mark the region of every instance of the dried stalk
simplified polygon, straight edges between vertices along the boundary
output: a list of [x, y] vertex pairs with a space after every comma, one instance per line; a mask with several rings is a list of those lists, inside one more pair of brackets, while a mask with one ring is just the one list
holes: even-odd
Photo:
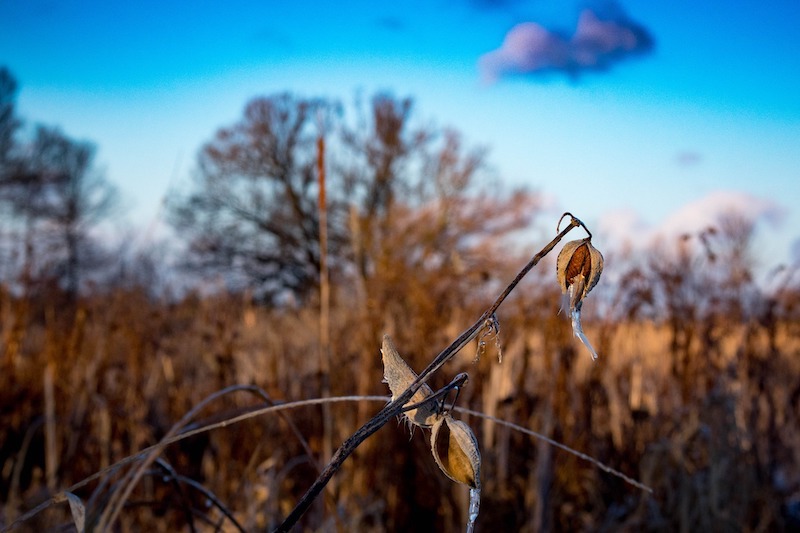
[[568, 212], [561, 217], [570, 216], [570, 222], [564, 229], [527, 263], [476, 322], [466, 330], [447, 347], [421, 372], [416, 380], [401, 394], [389, 403], [345, 441], [334, 454], [330, 462], [300, 500], [292, 511], [276, 529], [275, 532], [286, 532], [296, 524], [344, 462], [356, 449], [362, 443], [379, 429], [388, 421], [399, 415], [403, 410], [404, 406], [414, 395], [419, 388], [438, 370], [465, 346], [474, 339], [487, 324], [493, 324], [492, 317], [503, 302], [528, 272], [562, 240], [565, 235], [574, 228], [580, 226], [586, 228], [582, 222]]

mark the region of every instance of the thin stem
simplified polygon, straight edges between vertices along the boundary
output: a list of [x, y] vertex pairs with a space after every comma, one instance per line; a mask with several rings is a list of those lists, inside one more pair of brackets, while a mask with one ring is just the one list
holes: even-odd
[[552, 446], [567, 452], [598, 467], [602, 470], [621, 479], [631, 485], [650, 494], [654, 493], [653, 488], [630, 477], [587, 454], [574, 449], [559, 442], [540, 433], [521, 426], [478, 411], [460, 407], [454, 407], [458, 411], [473, 416], [483, 418], [491, 421], [497, 424], [505, 426], [543, 441]]
[[405, 404], [409, 401], [423, 383], [465, 346], [475, 338], [508, 296], [531, 269], [558, 244], [569, 231], [578, 226], [585, 227], [582, 222], [568, 212], [561, 217], [570, 216], [570, 222], [564, 229], [527, 263], [476, 322], [466, 330], [438, 355], [433, 360], [419, 375], [406, 390], [382, 409], [352, 435], [346, 439], [332, 457], [329, 463], [303, 496], [292, 511], [278, 527], [275, 532], [286, 532], [295, 525], [348, 457], [353, 453], [358, 446], [379, 429], [388, 421], [401, 413]]
[[165, 481], [170, 481], [178, 494], [181, 508], [183, 512], [191, 533], [197, 533], [192, 512], [186, 493], [180, 483], [178, 475], [171, 465], [161, 458], [156, 458], [155, 462], [167, 475], [165, 477]]
[[[378, 402], [386, 402], [390, 399], [386, 396], [341, 396], [336, 397], [309, 399], [285, 403], [278, 403], [257, 409], [214, 423], [186, 431], [142, 450], [117, 462], [95, 473], [54, 495], [0, 529], [0, 533], [6, 533], [52, 505], [67, 501], [66, 493], [74, 492], [105, 475], [142, 458], [152, 451], [165, 444], [172, 444], [196, 435], [231, 426], [240, 422], [271, 413], [281, 413], [288, 410], [328, 403], [373, 401]], [[456, 411], [490, 420], [495, 423], [507, 426], [514, 430], [522, 432], [596, 465], [603, 470], [624, 480], [634, 486], [652, 494], [653, 488], [628, 477], [596, 459], [556, 441], [540, 433], [483, 413], [460, 407], [452, 407]], [[443, 390], [449, 389], [446, 385]], [[420, 402], [417, 406], [426, 402]]]
[[193, 419], [196, 414], [213, 401], [227, 394], [240, 391], [250, 392], [268, 400], [268, 396], [258, 387], [247, 385], [234, 385], [213, 393], [204, 399], [189, 411], [175, 424], [171, 428], [158, 444], [154, 445], [149, 453], [145, 455], [142, 462], [134, 469], [127, 473], [120, 488], [111, 493], [107, 506], [100, 516], [97, 528], [101, 531], [108, 529], [116, 520], [124, 505], [137, 483], [151, 463], [158, 457], [168, 443], [168, 439], [172, 438]]
[[[454, 389], [459, 390], [469, 379], [467, 373], [462, 372], [455, 376], [451, 382], [423, 400], [417, 403], [405, 405], [402, 409], [402, 412], [407, 412], [418, 408], [424, 405], [429, 404], [445, 396]], [[444, 402], [443, 400], [441, 407], [444, 408]], [[453, 405], [455, 405], [455, 401], [454, 399]]]

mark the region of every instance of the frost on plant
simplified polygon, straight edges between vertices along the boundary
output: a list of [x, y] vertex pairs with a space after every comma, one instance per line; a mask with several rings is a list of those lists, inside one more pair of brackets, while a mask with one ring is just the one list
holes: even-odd
[[503, 354], [500, 339], [500, 324], [496, 314], [492, 314], [492, 316], [485, 320], [479, 336], [478, 345], [475, 357], [474, 362], [478, 362], [483, 354], [485, 353], [487, 337], [493, 337], [498, 356], [498, 363], [502, 363]]
[[581, 309], [583, 300], [597, 283], [603, 270], [603, 256], [591, 243], [591, 237], [584, 239], [572, 241], [565, 244], [557, 259], [557, 276], [559, 284], [567, 302], [574, 335], [583, 343], [590, 352], [593, 360], [597, 360], [597, 353], [583, 332], [581, 321]]

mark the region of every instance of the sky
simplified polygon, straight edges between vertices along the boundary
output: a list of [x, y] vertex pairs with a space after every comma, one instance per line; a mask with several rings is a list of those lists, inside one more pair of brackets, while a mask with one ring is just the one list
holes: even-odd
[[72, 137], [97, 143], [97, 163], [126, 199], [128, 218], [149, 232], [164, 227], [162, 200], [169, 191], [186, 183], [195, 166], [198, 150], [219, 128], [237, 122], [248, 99], [289, 90], [299, 96], [336, 98], [351, 103], [357, 91], [368, 96], [380, 90], [415, 98], [417, 117], [459, 130], [470, 144], [488, 147], [490, 164], [508, 185], [526, 184], [541, 192], [546, 204], [545, 223], [567, 209], [595, 229], [595, 244], [644, 246], [657, 239], [700, 230], [732, 207], [757, 220], [758, 260], [764, 268], [800, 260], [800, 5], [796, 0], [713, 2], [686, 1], [463, 0], [318, 2], [314, 1], [143, 1], [124, 3], [90, 0], [0, 0], [0, 64], [7, 66], [21, 84], [16, 107], [26, 122], [57, 125]]

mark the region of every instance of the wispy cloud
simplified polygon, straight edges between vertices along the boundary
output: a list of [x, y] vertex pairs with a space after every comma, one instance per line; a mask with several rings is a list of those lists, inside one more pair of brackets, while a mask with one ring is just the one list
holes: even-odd
[[646, 223], [638, 212], [631, 208], [624, 208], [608, 211], [598, 220], [597, 227], [597, 233], [610, 240], [616, 245], [630, 246], [634, 240], [640, 240], [643, 235], [649, 236], [653, 228]]
[[534, 74], [552, 71], [560, 71], [574, 77], [585, 71], [607, 69], [614, 63], [631, 56], [652, 51], [654, 39], [643, 26], [631, 20], [615, 5], [610, 4], [608, 9], [601, 10], [588, 8], [581, 11], [574, 34], [568, 36], [533, 22], [525, 22], [516, 25], [507, 33], [501, 47], [482, 56], [479, 60], [479, 67], [483, 81], [491, 83], [506, 75], [519, 74]]
[[691, 150], [686, 150], [678, 152], [675, 156], [675, 161], [679, 166], [686, 167], [690, 167], [699, 165], [702, 162], [703, 158], [702, 154], [699, 152]]
[[775, 201], [744, 192], [725, 190], [716, 190], [695, 201], [686, 204], [664, 220], [657, 229], [656, 233], [668, 236], [697, 232], [706, 227], [716, 225], [725, 216], [734, 213], [754, 223], [765, 222], [774, 227], [778, 227], [786, 216], [786, 210]]
[[659, 222], [652, 224], [647, 223], [637, 212], [629, 208], [608, 212], [598, 221], [598, 233], [603, 235], [614, 246], [620, 246], [627, 249], [634, 248], [647, 249], [659, 242], [669, 242], [683, 235], [696, 235], [707, 228], [717, 226], [724, 217], [735, 214], [756, 224], [766, 223], [773, 228], [779, 228], [786, 216], [786, 209], [775, 201], [744, 192], [727, 190], [715, 190], [703, 197], [685, 204]]

